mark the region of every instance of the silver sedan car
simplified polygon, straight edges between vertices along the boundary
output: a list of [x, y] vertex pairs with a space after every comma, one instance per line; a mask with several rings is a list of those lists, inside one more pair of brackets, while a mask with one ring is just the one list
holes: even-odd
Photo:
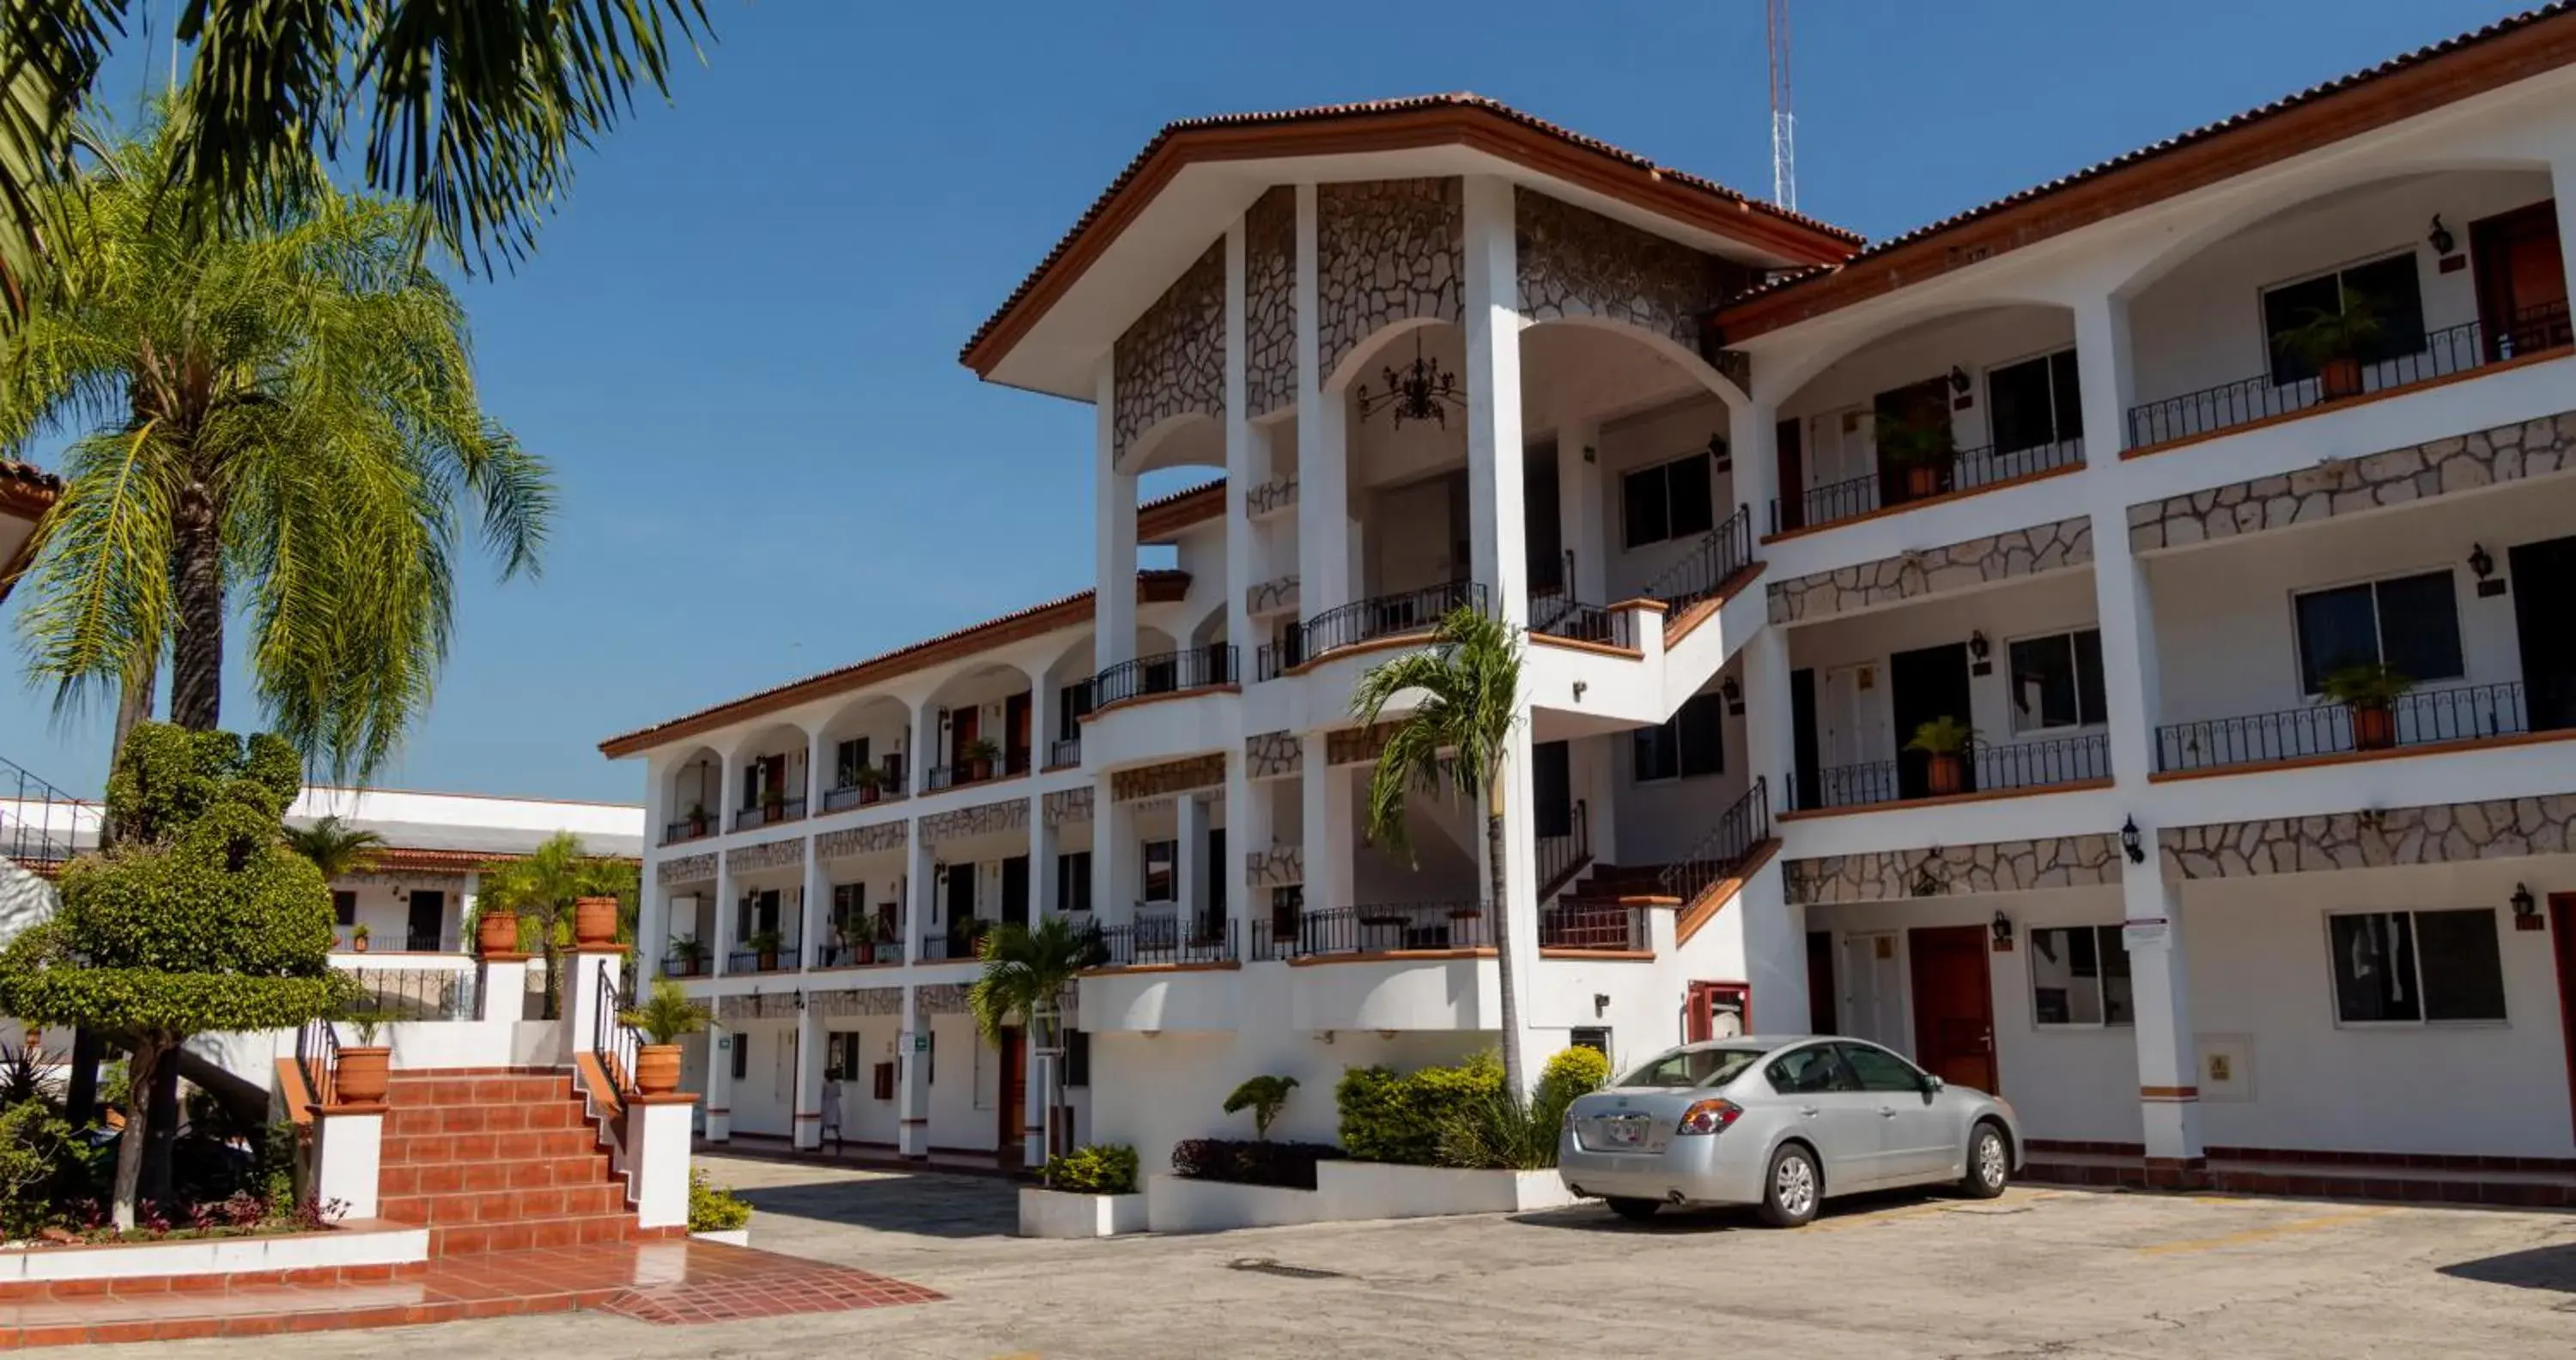
[[1756, 1205], [1772, 1226], [1799, 1226], [1813, 1220], [1824, 1197], [1911, 1185], [1954, 1184], [1973, 1197], [1999, 1196], [2021, 1164], [2021, 1138], [2013, 1109], [1997, 1096], [1945, 1083], [1880, 1045], [1846, 1038], [1743, 1036], [1691, 1044], [1668, 1051], [1569, 1108], [1560, 1137], [1560, 1174], [1573, 1194], [1602, 1198], [1620, 1216], [1642, 1221], [1663, 1205]]

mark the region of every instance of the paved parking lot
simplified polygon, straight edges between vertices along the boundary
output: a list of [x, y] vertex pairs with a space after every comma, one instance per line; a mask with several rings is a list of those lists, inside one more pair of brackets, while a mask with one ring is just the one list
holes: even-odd
[[1990, 1204], [1905, 1195], [1851, 1202], [1802, 1232], [1769, 1232], [1736, 1215], [1692, 1215], [1631, 1227], [1592, 1207], [1526, 1216], [1336, 1225], [1088, 1243], [1016, 1240], [1010, 1185], [948, 1175], [894, 1175], [711, 1158], [710, 1169], [758, 1203], [754, 1245], [886, 1273], [950, 1295], [942, 1304], [701, 1328], [663, 1328], [595, 1315], [567, 1315], [383, 1331], [159, 1345], [151, 1353], [177, 1357], [614, 1354], [624, 1356], [1122, 1357], [1520, 1355], [1615, 1350], [1624, 1354], [1731, 1353], [1779, 1357], [2079, 1357], [2554, 1356], [2576, 1354], [2576, 1215], [2019, 1189]]

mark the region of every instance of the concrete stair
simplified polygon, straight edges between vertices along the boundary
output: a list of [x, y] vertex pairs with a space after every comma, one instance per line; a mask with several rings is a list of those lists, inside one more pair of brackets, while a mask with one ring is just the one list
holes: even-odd
[[380, 1174], [380, 1218], [429, 1227], [431, 1255], [445, 1256], [619, 1242], [636, 1236], [624, 1180], [611, 1171], [610, 1159], [567, 1072], [397, 1072], [390, 1086]]
[[1596, 862], [1542, 915], [1540, 944], [1544, 948], [1631, 951], [1651, 948], [1640, 908], [1674, 902], [1658, 880], [1666, 865], [1615, 865]]

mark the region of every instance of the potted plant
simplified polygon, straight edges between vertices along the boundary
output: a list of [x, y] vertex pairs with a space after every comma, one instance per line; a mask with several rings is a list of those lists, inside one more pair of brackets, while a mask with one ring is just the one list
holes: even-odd
[[783, 942], [781, 933], [773, 929], [755, 932], [746, 939], [746, 946], [755, 953], [757, 970], [765, 972], [776, 970]]
[[478, 950], [485, 957], [518, 953], [520, 940], [519, 919], [515, 910], [486, 905], [478, 913], [476, 934]]
[[2342, 705], [2349, 709], [2353, 749], [2361, 751], [2384, 750], [2397, 744], [2393, 705], [2413, 687], [2411, 679], [2381, 661], [2347, 666], [2326, 676], [2321, 683], [2321, 701]]
[[775, 822], [782, 819], [785, 799], [782, 787], [770, 786], [763, 790], [760, 801], [760, 807], [763, 813], [765, 822]]
[[352, 929], [352, 948], [357, 952], [363, 953], [368, 951], [370, 938], [370, 926], [361, 922]]
[[969, 780], [978, 782], [992, 778], [995, 763], [1001, 753], [997, 743], [988, 738], [978, 738], [967, 743], [962, 752]]
[[1941, 477], [1956, 453], [1955, 435], [1946, 413], [1909, 419], [1882, 415], [1878, 420], [1875, 435], [1877, 450], [1905, 473], [1906, 496], [1915, 500], [1939, 493]]
[[616, 938], [620, 903], [614, 896], [587, 896], [576, 899], [574, 929], [576, 947], [594, 949], [613, 945]]
[[390, 1049], [376, 1043], [385, 1018], [381, 1011], [369, 1007], [347, 1011], [341, 1018], [347, 1024], [355, 1042], [338, 1048], [333, 1071], [334, 1104], [363, 1105], [383, 1102], [390, 1085]]
[[703, 802], [692, 802], [687, 813], [687, 820], [692, 838], [703, 837], [708, 833], [708, 815]]
[[698, 972], [707, 952], [706, 946], [693, 935], [681, 935], [672, 939], [670, 947], [671, 953], [665, 969], [666, 975], [691, 976]]
[[711, 1017], [706, 1007], [689, 999], [674, 982], [666, 978], [656, 980], [643, 1003], [620, 1014], [620, 1022], [639, 1031], [644, 1041], [638, 1045], [633, 1076], [636, 1091], [649, 1096], [675, 1091], [680, 1079], [681, 1053], [678, 1040], [705, 1027]]
[[1919, 725], [1905, 749], [1926, 753], [1929, 793], [1935, 797], [1961, 792], [1964, 786], [1964, 754], [1976, 735], [1973, 729], [1953, 717], [1945, 715]]
[[2313, 367], [2318, 373], [2320, 400], [2328, 401], [2360, 395], [2363, 389], [2362, 357], [2380, 338], [2386, 327], [2371, 299], [2345, 290], [2340, 293], [2338, 310], [2311, 309], [2307, 321], [2275, 337], [2277, 346]]
[[886, 963], [897, 963], [901, 961], [900, 949], [892, 947], [899, 945], [901, 929], [899, 918], [890, 911], [880, 911], [874, 921], [873, 930], [876, 949]]
[[862, 807], [880, 801], [886, 780], [884, 772], [874, 765], [861, 765], [854, 771], [851, 782], [857, 790], [857, 801]]

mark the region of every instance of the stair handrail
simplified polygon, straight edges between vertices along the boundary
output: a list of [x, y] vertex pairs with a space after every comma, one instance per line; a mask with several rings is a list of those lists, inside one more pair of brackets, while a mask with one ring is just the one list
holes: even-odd
[[[0, 857], [27, 863], [57, 864], [69, 861], [78, 851], [78, 831], [85, 821], [95, 828], [103, 813], [97, 805], [71, 796], [12, 761], [0, 757], [0, 789], [15, 790], [0, 811]], [[66, 809], [65, 825], [56, 839], [54, 822], [56, 808]], [[32, 820], [27, 813], [30, 807], [40, 810]]]
[[1685, 907], [1737, 869], [1772, 835], [1766, 777], [1757, 777], [1745, 794], [1729, 807], [1682, 859], [1664, 868], [1657, 878], [1663, 895], [1678, 898]]
[[628, 1004], [618, 981], [614, 959], [602, 958], [597, 965], [597, 1007], [594, 1017], [592, 1046], [621, 1111], [631, 1095], [636, 1094], [635, 1065], [641, 1037], [636, 1028], [623, 1019]]
[[338, 1040], [330, 1020], [318, 1018], [307, 1022], [296, 1032], [296, 1066], [302, 1075], [312, 1105], [327, 1108], [335, 1102], [334, 1078], [338, 1055]]

